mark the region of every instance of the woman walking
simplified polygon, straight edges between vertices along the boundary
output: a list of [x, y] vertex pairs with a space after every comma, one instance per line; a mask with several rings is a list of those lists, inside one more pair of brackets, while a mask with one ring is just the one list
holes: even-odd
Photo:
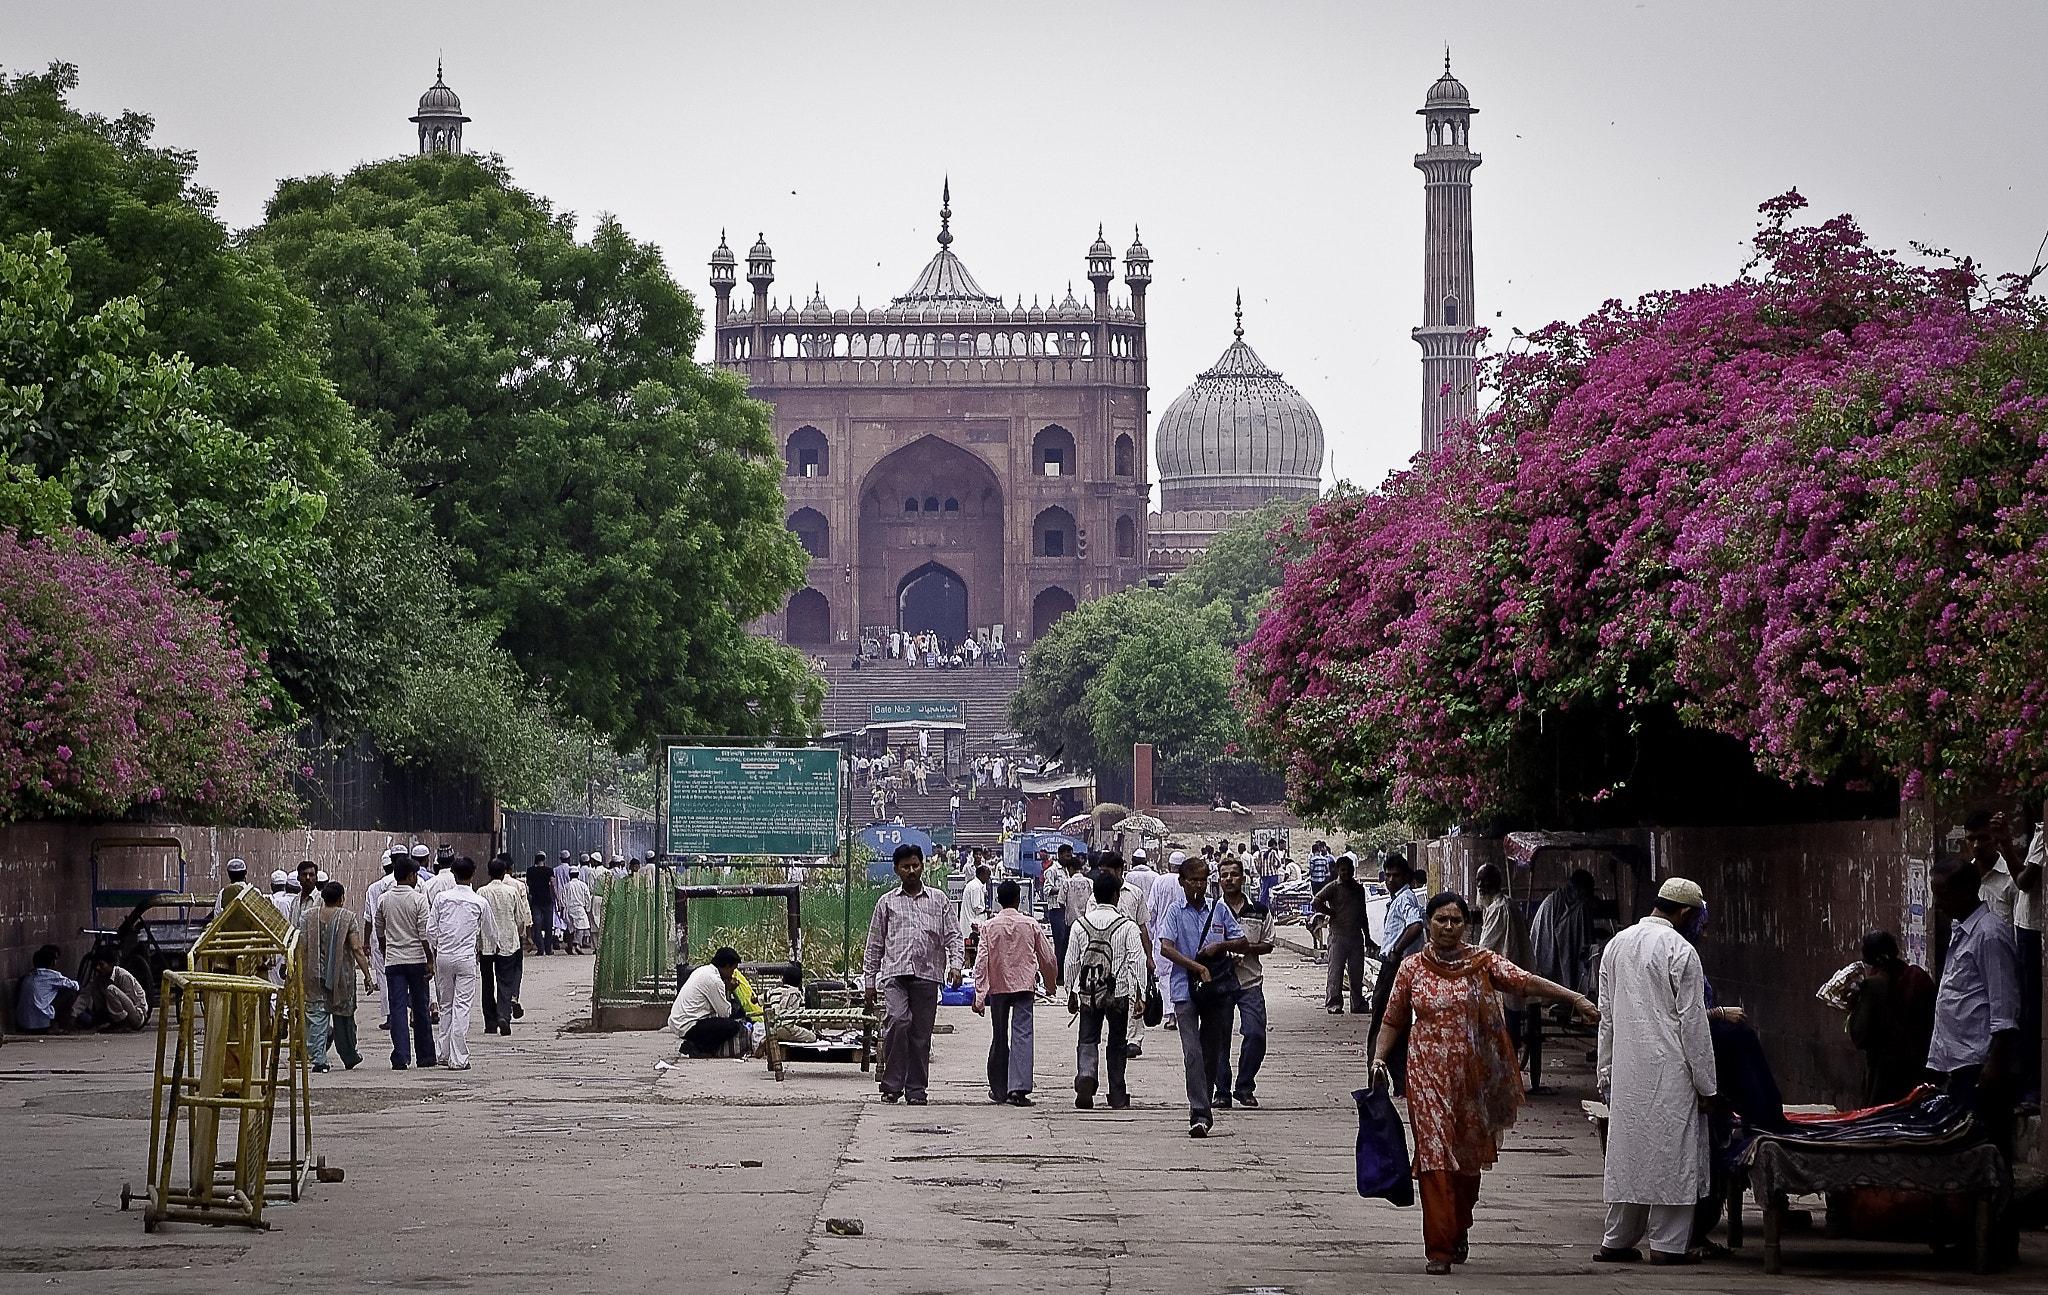
[[1408, 1117], [1414, 1144], [1413, 1167], [1420, 1190], [1428, 1274], [1443, 1275], [1466, 1258], [1473, 1209], [1483, 1169], [1490, 1168], [1523, 1100], [1520, 1070], [1506, 1027], [1501, 995], [1569, 1002], [1588, 1023], [1598, 1021], [1598, 1008], [1582, 994], [1525, 971], [1498, 954], [1466, 943], [1471, 911], [1461, 895], [1445, 891], [1432, 898], [1425, 909], [1427, 940], [1420, 954], [1404, 960], [1396, 976], [1374, 1052], [1370, 1081], [1376, 1086], [1389, 1081], [1386, 1057], [1412, 1028], [1407, 1076]]

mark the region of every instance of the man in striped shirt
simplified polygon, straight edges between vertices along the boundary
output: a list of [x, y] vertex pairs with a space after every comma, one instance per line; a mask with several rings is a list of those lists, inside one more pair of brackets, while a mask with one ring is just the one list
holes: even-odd
[[954, 988], [961, 984], [964, 944], [954, 906], [943, 896], [923, 886], [924, 857], [919, 846], [904, 843], [895, 850], [892, 860], [901, 885], [876, 902], [864, 955], [867, 1006], [872, 1008], [879, 993], [885, 1004], [880, 1085], [884, 1102], [926, 1103], [931, 1043], [942, 974]]

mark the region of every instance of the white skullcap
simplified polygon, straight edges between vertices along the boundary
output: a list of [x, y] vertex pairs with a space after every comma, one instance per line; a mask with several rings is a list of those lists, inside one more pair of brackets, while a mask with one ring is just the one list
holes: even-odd
[[429, 851], [427, 847], [423, 844], [416, 844], [411, 847], [410, 854], [413, 859], [424, 859], [428, 857]]
[[1686, 907], [1697, 907], [1704, 903], [1703, 891], [1694, 881], [1679, 877], [1671, 877], [1664, 882], [1657, 893], [1660, 899]]
[[1176, 867], [1185, 862], [1188, 857], [1185, 851], [1174, 851], [1169, 856], [1167, 861], [1170, 867]]
[[227, 861], [226, 868], [229, 872], [246, 872], [248, 866], [245, 860], [238, 858], [232, 858]]
[[281, 869], [273, 871], [271, 875], [271, 882], [275, 885], [281, 885], [286, 883], [291, 879], [290, 874]]

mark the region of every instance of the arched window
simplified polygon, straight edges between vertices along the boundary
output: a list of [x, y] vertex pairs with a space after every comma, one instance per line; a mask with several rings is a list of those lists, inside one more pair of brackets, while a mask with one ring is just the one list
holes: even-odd
[[943, 506], [943, 511], [947, 513], [956, 513], [960, 512], [960, 503], [958, 499], [953, 497], [949, 497], [945, 499]]
[[794, 477], [821, 478], [828, 475], [829, 463], [829, 447], [826, 437], [818, 428], [806, 425], [791, 434], [786, 444], [787, 474]]
[[802, 508], [787, 519], [787, 528], [794, 532], [805, 549], [815, 560], [828, 560], [830, 556], [829, 523], [823, 513], [811, 508]]
[[807, 588], [798, 592], [790, 601], [785, 618], [785, 639], [790, 644], [816, 646], [831, 642], [831, 621], [829, 600], [816, 589]]
[[1055, 506], [1042, 510], [1033, 521], [1033, 556], [1048, 558], [1063, 558], [1077, 555], [1077, 528], [1073, 516], [1063, 508]]
[[1444, 299], [1443, 310], [1443, 323], [1448, 326], [1455, 326], [1458, 322], [1458, 304], [1455, 296], [1448, 296]]
[[1135, 471], [1135, 442], [1128, 433], [1118, 435], [1114, 449], [1114, 471], [1116, 476], [1132, 476]]
[[1067, 590], [1054, 586], [1041, 591], [1033, 601], [1033, 640], [1044, 638], [1058, 618], [1076, 608], [1076, 600]]
[[904, 511], [907, 514], [914, 514], [920, 511], [917, 498], [909, 498], [905, 500]]
[[1116, 553], [1118, 558], [1126, 559], [1136, 557], [1136, 528], [1133, 519], [1128, 516], [1121, 516], [1116, 523]]
[[1034, 439], [1032, 457], [1033, 473], [1047, 476], [1073, 475], [1077, 470], [1074, 437], [1065, 429], [1057, 425], [1049, 425], [1041, 430]]
[[929, 496], [924, 500], [923, 507], [923, 511], [928, 512], [938, 512], [940, 509], [940, 500], [935, 496]]

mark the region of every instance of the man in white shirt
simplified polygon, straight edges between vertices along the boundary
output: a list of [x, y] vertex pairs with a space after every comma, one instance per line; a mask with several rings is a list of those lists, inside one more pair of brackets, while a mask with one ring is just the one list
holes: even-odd
[[573, 952], [590, 952], [592, 948], [592, 893], [587, 882], [583, 877], [572, 872], [568, 881], [562, 888], [559, 903], [564, 929], [565, 947]]
[[428, 1003], [428, 984], [433, 970], [434, 954], [428, 937], [429, 909], [417, 886], [417, 864], [408, 854], [394, 860], [393, 885], [377, 902], [374, 931], [383, 966], [386, 1002], [393, 1044], [392, 1063], [394, 1071], [407, 1069], [416, 1054], [421, 1068], [435, 1065], [435, 1041]]
[[1077, 1108], [1090, 1110], [1098, 1087], [1103, 1026], [1109, 1026], [1109, 1107], [1120, 1110], [1130, 1105], [1125, 1079], [1128, 1054], [1127, 1028], [1133, 1013], [1142, 1014], [1146, 982], [1146, 953], [1140, 927], [1116, 908], [1122, 886], [1110, 869], [1103, 869], [1092, 879], [1077, 873], [1070, 886], [1090, 885], [1091, 905], [1071, 928], [1063, 978], [1069, 990], [1069, 1011], [1079, 1016], [1075, 1088]]
[[710, 964], [696, 968], [682, 983], [668, 1019], [668, 1028], [680, 1036], [679, 1055], [699, 1058], [719, 1055], [730, 1041], [747, 1029], [746, 1018], [734, 1007], [735, 975], [742, 959], [736, 950], [728, 946], [717, 949]]
[[2041, 1089], [2043, 1006], [2042, 1002], [2044, 930], [2048, 923], [2048, 847], [2048, 833], [2037, 823], [2028, 849], [2020, 866], [2012, 871], [2017, 891], [2014, 920], [2017, 943], [2021, 999], [2022, 1103], [2039, 1104]]
[[467, 858], [458, 860], [447, 872], [454, 881], [433, 898], [428, 923], [428, 946], [434, 957], [433, 974], [437, 999], [442, 1008], [435, 1042], [441, 1065], [450, 1069], [468, 1070], [467, 1037], [480, 983], [479, 951], [485, 941], [496, 943], [495, 923], [490, 905], [471, 887], [477, 866]]
[[523, 933], [532, 923], [531, 909], [524, 888], [512, 877], [510, 856], [502, 853], [491, 860], [488, 869], [491, 880], [477, 892], [490, 907], [493, 920], [481, 950], [481, 988], [486, 1031], [510, 1036], [512, 1020], [524, 1015], [519, 999], [523, 973]]
[[971, 940], [978, 928], [992, 915], [990, 911], [989, 886], [992, 874], [986, 864], [977, 864], [972, 875], [963, 888], [959, 917], [959, 929], [964, 941]]

